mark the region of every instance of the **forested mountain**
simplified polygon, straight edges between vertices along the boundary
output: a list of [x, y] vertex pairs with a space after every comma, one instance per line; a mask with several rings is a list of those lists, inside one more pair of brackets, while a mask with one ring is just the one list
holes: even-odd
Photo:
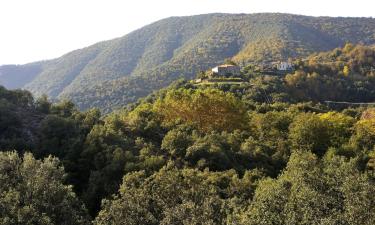
[[180, 77], [191, 79], [199, 70], [205, 70], [223, 61], [227, 58], [232, 58], [238, 63], [245, 65], [249, 63], [282, 60], [297, 56], [301, 57], [306, 56], [314, 52], [330, 50], [343, 45], [347, 42], [369, 44], [375, 44], [375, 19], [369, 18], [344, 18], [312, 17], [284, 14], [210, 14], [186, 17], [172, 17], [154, 23], [116, 39], [99, 43], [89, 47], [71, 52], [57, 59], [25, 65], [0, 67], [0, 82], [8, 88], [24, 88], [36, 95], [46, 94], [53, 98], [68, 98], [73, 100], [82, 110], [95, 106], [107, 112], [115, 108], [119, 108], [169, 84]]
[[13, 89], [20, 88], [30, 82], [42, 71], [41, 62], [36, 62], [38, 63], [32, 63], [25, 65], [8, 65], [0, 66], [0, 84], [8, 88]]
[[[368, 47], [348, 45], [344, 48], [312, 56], [308, 62], [300, 62], [295, 73], [284, 77], [258, 74], [252, 65], [246, 67], [243, 76], [250, 81], [239, 84], [219, 83], [215, 84], [197, 85], [185, 80], [178, 81], [121, 110], [102, 116], [96, 108], [81, 113], [69, 100], [52, 104], [44, 97], [35, 99], [26, 91], [0, 89], [0, 224], [78, 225], [82, 224], [107, 225], [137, 224], [154, 225], [185, 224], [189, 225], [276, 224], [338, 224], [371, 225], [375, 224], [375, 108], [345, 106], [338, 108], [321, 104], [318, 99], [330, 96], [351, 96], [360, 102], [375, 97], [372, 86], [367, 86], [367, 82], [373, 82], [372, 68], [367, 63], [373, 61], [372, 52]], [[319, 82], [330, 84], [317, 89]], [[349, 85], [359, 85], [358, 92]]]

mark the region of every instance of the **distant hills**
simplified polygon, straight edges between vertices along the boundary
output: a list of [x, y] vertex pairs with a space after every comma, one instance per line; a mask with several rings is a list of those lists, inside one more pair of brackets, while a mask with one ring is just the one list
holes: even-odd
[[0, 67], [0, 83], [8, 88], [25, 88], [37, 96], [46, 94], [53, 98], [70, 98], [82, 109], [97, 107], [106, 112], [122, 106], [161, 88], [182, 77], [190, 79], [199, 71], [206, 70], [215, 65], [221, 63], [227, 58], [231, 58], [240, 64], [258, 62], [284, 60], [294, 57], [303, 57], [315, 52], [326, 51], [342, 46], [347, 42], [362, 43], [366, 45], [375, 44], [375, 19], [369, 18], [345, 18], [313, 17], [285, 14], [266, 13], [262, 14], [213, 14], [184, 17], [172, 17], [153, 23], [119, 38], [103, 42], [71, 52], [56, 59], [23, 65], [9, 65]]

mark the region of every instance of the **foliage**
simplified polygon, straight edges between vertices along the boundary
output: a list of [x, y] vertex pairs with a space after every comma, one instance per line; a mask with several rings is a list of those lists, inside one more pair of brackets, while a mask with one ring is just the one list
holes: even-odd
[[[172, 168], [163, 168], [159, 171], [148, 178], [143, 171], [126, 175], [121, 186], [119, 194], [110, 201], [104, 201], [104, 208], [99, 214], [94, 224], [201, 224], [225, 224], [228, 212], [226, 206], [232, 191], [233, 185], [240, 185], [246, 182], [247, 178], [239, 179], [236, 174], [231, 171], [223, 173], [217, 173], [187, 169], [180, 170]], [[244, 190], [244, 192], [249, 192], [249, 190]]]
[[324, 155], [326, 149], [328, 148], [330, 139], [329, 139], [327, 123], [323, 121], [315, 114], [308, 113], [306, 114], [302, 114], [297, 117], [291, 125], [289, 136], [292, 145], [295, 149], [299, 149], [307, 151], [311, 151], [321, 156]]
[[358, 121], [355, 126], [355, 135], [353, 135], [352, 140], [359, 147], [364, 149], [369, 150], [373, 149], [375, 145], [374, 136], [375, 138], [375, 118], [371, 118], [367, 119], [366, 118]]
[[335, 112], [329, 112], [319, 115], [319, 116], [322, 121], [327, 124], [327, 132], [330, 139], [330, 145], [337, 147], [338, 147], [348, 142], [348, 141], [352, 134], [352, 129], [356, 120], [352, 117], [348, 116], [341, 113]]
[[204, 90], [199, 90], [195, 91], [191, 90], [179, 90], [168, 92], [165, 98], [156, 103], [156, 110], [161, 116], [163, 121], [168, 124], [174, 123], [178, 120], [181, 120], [186, 123], [196, 125], [199, 130], [206, 132], [215, 130], [224, 131], [232, 131], [235, 129], [241, 129], [246, 123], [246, 110], [241, 101], [235, 98], [232, 94], [221, 92], [215, 89], [206, 89]]
[[[241, 76], [246, 82], [235, 84], [214, 83], [209, 85], [197, 85], [181, 79], [169, 86], [117, 111], [102, 116], [98, 108], [80, 112], [74, 103], [66, 100], [51, 103], [45, 95], [35, 100], [29, 92], [20, 90], [12, 91], [0, 87], [0, 151], [0, 178], [5, 180], [0, 183], [1, 191], [0, 218], [8, 220], [2, 224], [88, 224], [86, 209], [96, 224], [374, 224], [374, 153], [375, 147], [374, 108], [324, 105], [319, 102], [332, 97], [345, 100], [368, 101], [373, 99], [372, 77], [370, 65], [373, 48], [348, 44], [342, 49], [310, 56], [308, 61], [295, 60], [296, 71], [286, 76], [261, 73], [259, 67], [253, 64], [246, 67]], [[23, 158], [6, 150], [14, 150], [19, 154], [29, 151]], [[342, 73], [344, 66], [348, 66], [350, 73], [346, 76]], [[138, 83], [145, 90], [150, 87], [143, 83]]]
[[[161, 20], [119, 38], [103, 42], [71, 52], [59, 58], [25, 65], [13, 65], [0, 67], [0, 83], [9, 88], [26, 88], [39, 97], [43, 94], [60, 99], [68, 98], [77, 104], [78, 108], [85, 110], [93, 107], [97, 107], [106, 112], [119, 108], [166, 86], [181, 77], [191, 79], [198, 71], [204, 71], [224, 62], [228, 58], [242, 66], [252, 63], [258, 63], [280, 61], [286, 61], [290, 58], [305, 57], [312, 53], [330, 50], [342, 46], [346, 43], [362, 43], [370, 45], [375, 43], [373, 18], [343, 18], [311, 17], [295, 15], [274, 13], [254, 14], [217, 14], [212, 14], [184, 17], [174, 17]], [[339, 68], [339, 74], [344, 74], [350, 77], [357, 72], [356, 63], [361, 61], [344, 62]], [[370, 59], [368, 54], [360, 54], [362, 59]], [[344, 53], [353, 49], [348, 47]], [[329, 87], [322, 89], [329, 92]], [[366, 65], [372, 65], [370, 60]]]
[[8, 225], [13, 224], [23, 224], [27, 225], [32, 224], [51, 225], [53, 224], [62, 225], [90, 224], [87, 212], [74, 193], [72, 187], [64, 184], [64, 179], [65, 175], [58, 158], [49, 157], [43, 160], [37, 160], [29, 153], [24, 154], [22, 158], [16, 152], [0, 152], [0, 224]]
[[[375, 75], [374, 59], [375, 55], [375, 48], [358, 45], [350, 48], [336, 49], [335, 50], [310, 56], [305, 60], [296, 62], [297, 70], [292, 74], [287, 75], [285, 78], [287, 90], [289, 88], [289, 93], [299, 100], [328, 101], [366, 102], [374, 101], [375, 97], [375, 93], [373, 87], [375, 83], [374, 75]], [[350, 71], [350, 73], [343, 73], [342, 70]]]
[[373, 204], [375, 200], [374, 195], [370, 194], [374, 191], [374, 186], [373, 181], [365, 174], [358, 170], [356, 159], [348, 161], [339, 157], [335, 157], [329, 161], [322, 161], [318, 159], [311, 153], [306, 152], [304, 153], [293, 153], [287, 167], [280, 177], [276, 179], [266, 179], [259, 184], [255, 194], [254, 200], [248, 210], [242, 215], [241, 220], [244, 224], [352, 224], [372, 224], [375, 222], [374, 218], [375, 208]]

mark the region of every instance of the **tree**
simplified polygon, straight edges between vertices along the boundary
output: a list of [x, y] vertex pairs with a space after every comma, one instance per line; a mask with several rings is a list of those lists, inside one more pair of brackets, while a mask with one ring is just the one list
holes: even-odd
[[174, 124], [180, 120], [185, 123], [197, 126], [198, 129], [204, 132], [216, 130], [219, 131], [232, 131], [236, 129], [242, 129], [246, 126], [247, 118], [247, 113], [243, 103], [232, 94], [230, 93], [225, 93], [216, 89], [201, 89], [195, 90], [187, 89], [171, 90], [166, 94], [165, 98], [158, 100], [155, 109], [162, 118], [165, 124]]
[[62, 100], [62, 101], [57, 103], [57, 104], [52, 105], [51, 109], [50, 110], [52, 114], [55, 114], [64, 117], [69, 117], [74, 114], [73, 113], [77, 111], [77, 109], [73, 102], [72, 102], [68, 100]]
[[238, 168], [242, 166], [237, 160], [240, 157], [236, 155], [236, 150], [239, 151], [234, 145], [232, 147], [228, 142], [228, 136], [224, 134], [210, 133], [203, 137], [196, 140], [190, 147], [186, 149], [186, 153], [185, 157], [188, 164], [194, 167], [201, 168], [201, 169], [208, 168], [211, 170], [215, 171], [219, 170], [220, 171], [232, 168]]
[[343, 72], [344, 76], [348, 76], [350, 74], [350, 70], [348, 66], [346, 64], [343, 69]]
[[46, 158], [43, 160], [37, 160], [29, 153], [24, 154], [22, 158], [14, 152], [0, 152], [0, 224], [8, 225], [17, 224], [31, 225], [35, 224], [46, 225], [65, 225], [90, 224], [88, 215], [84, 207], [78, 200], [73, 191], [71, 186], [64, 185], [64, 171], [58, 159], [51, 157]]
[[276, 179], [266, 179], [260, 182], [256, 190], [254, 198], [248, 210], [242, 215], [241, 220], [242, 224], [340, 224], [367, 225], [374, 224], [375, 220], [374, 214], [375, 212], [375, 196], [372, 194], [375, 190], [373, 180], [367, 175], [358, 170], [358, 159], [347, 160], [343, 157], [335, 157], [326, 161], [319, 160], [315, 155], [310, 152], [295, 152], [292, 155], [284, 172]]
[[183, 127], [179, 127], [179, 128], [171, 130], [164, 136], [161, 146], [161, 149], [167, 151], [168, 155], [174, 159], [178, 159], [178, 158], [182, 159], [185, 157], [186, 153], [186, 149], [193, 144], [193, 138], [190, 130]]
[[363, 118], [358, 121], [355, 125], [355, 130], [354, 134], [351, 139], [352, 143], [359, 149], [372, 150], [375, 146], [375, 117], [371, 117], [367, 118]]
[[224, 60], [224, 64], [227, 64], [237, 66], [237, 63], [232, 60], [233, 59], [228, 58]]
[[52, 103], [48, 101], [48, 97], [47, 95], [43, 95], [37, 99], [35, 103], [35, 106], [38, 111], [42, 113], [48, 114], [50, 111]]
[[294, 149], [300, 149], [314, 152], [315, 153], [320, 156], [324, 155], [324, 154], [328, 147], [330, 141], [328, 133], [328, 129], [327, 124], [320, 119], [318, 115], [310, 113], [304, 113], [297, 116], [293, 122], [290, 127], [289, 138], [291, 142]]
[[211, 224], [223, 224], [226, 218], [224, 211], [224, 201], [219, 198], [218, 191], [216, 187], [211, 183], [206, 181], [209, 174], [189, 169], [180, 170], [164, 168], [149, 177], [143, 172], [137, 172], [126, 175], [124, 179], [118, 195], [112, 200], [105, 200], [103, 203], [103, 208], [93, 224], [100, 225], [135, 224]]
[[62, 158], [71, 153], [75, 151], [81, 142], [80, 131], [78, 125], [76, 121], [70, 118], [65, 118], [60, 116], [54, 115], [48, 115], [41, 121], [40, 128], [40, 140], [39, 147], [38, 151], [40, 156], [47, 156], [51, 154]]
[[348, 44], [347, 42], [343, 48], [343, 52], [345, 53], [348, 53], [353, 50], [354, 46], [353, 44], [348, 42]]
[[352, 129], [355, 122], [355, 118], [336, 112], [327, 112], [329, 113], [324, 113], [319, 115], [319, 117], [327, 126], [327, 133], [329, 137], [330, 145], [330, 146], [339, 147], [349, 141], [350, 138], [352, 133]]
[[124, 130], [125, 130], [123, 121], [120, 120], [118, 116], [112, 116], [105, 119], [104, 124], [98, 124], [94, 126], [86, 137], [85, 145], [80, 157], [79, 164], [80, 162], [79, 171], [81, 179], [79, 181], [83, 199], [91, 215], [95, 215], [99, 210], [101, 200], [106, 196], [113, 194], [117, 191], [122, 178], [124, 174], [125, 163], [132, 163], [134, 157], [131, 151], [132, 150], [127, 147], [133, 145], [132, 140], [123, 134]]

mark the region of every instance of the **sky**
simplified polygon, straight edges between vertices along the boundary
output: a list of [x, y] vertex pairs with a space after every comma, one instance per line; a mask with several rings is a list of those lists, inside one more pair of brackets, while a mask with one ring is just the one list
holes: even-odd
[[275, 12], [299, 14], [313, 16], [374, 17], [375, 17], [375, 0], [130, 0], [6, 0], [0, 0], [0, 64], [22, 64], [35, 61], [56, 58], [70, 51], [88, 46], [97, 42], [122, 36], [145, 25], [170, 16], [182, 16], [220, 12], [227, 13], [246, 13]]

